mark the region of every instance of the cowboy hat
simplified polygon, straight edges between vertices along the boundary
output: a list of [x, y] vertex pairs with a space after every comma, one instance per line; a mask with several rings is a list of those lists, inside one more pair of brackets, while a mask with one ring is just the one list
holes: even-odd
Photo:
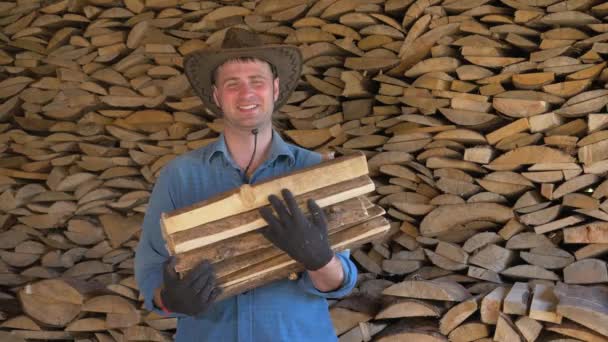
[[196, 94], [200, 97], [205, 107], [216, 115], [221, 115], [222, 111], [215, 103], [213, 97], [213, 74], [216, 68], [220, 66], [228, 60], [237, 58], [250, 57], [266, 61], [275, 67], [279, 81], [279, 95], [274, 106], [275, 111], [281, 107], [287, 100], [296, 87], [302, 68], [302, 57], [298, 47], [286, 45], [264, 45], [261, 39], [257, 34], [241, 28], [229, 28], [226, 33], [221, 48], [217, 49], [204, 49], [195, 51], [185, 56], [184, 61], [184, 69], [187, 77]]

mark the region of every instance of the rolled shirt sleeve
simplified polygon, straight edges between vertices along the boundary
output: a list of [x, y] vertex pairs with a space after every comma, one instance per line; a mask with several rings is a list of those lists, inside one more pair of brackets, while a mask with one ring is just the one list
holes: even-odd
[[303, 272], [301, 277], [298, 281], [298, 286], [308, 293], [326, 298], [340, 298], [349, 294], [355, 286], [357, 279], [357, 269], [355, 264], [350, 259], [350, 250], [346, 250], [341, 252], [336, 253], [336, 257], [338, 258], [342, 265], [344, 276], [342, 285], [334, 291], [326, 292], [321, 292], [316, 288], [307, 272]]

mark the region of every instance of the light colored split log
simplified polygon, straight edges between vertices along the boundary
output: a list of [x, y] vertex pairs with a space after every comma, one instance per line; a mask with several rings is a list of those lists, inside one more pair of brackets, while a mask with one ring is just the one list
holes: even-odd
[[601, 210], [597, 209], [575, 209], [574, 211], [577, 213], [583, 214], [589, 217], [605, 221], [608, 221], [608, 214], [605, 212]]
[[559, 276], [553, 272], [545, 269], [539, 266], [533, 265], [526, 265], [524, 264], [511, 267], [500, 272], [502, 275], [506, 275], [518, 279], [537, 279], [556, 280], [554, 281], [560, 280]]
[[578, 149], [578, 160], [586, 165], [590, 165], [608, 158], [608, 140], [603, 140], [596, 143], [584, 146]]
[[380, 204], [388, 204], [406, 214], [413, 215], [423, 215], [431, 211], [435, 206], [428, 204], [429, 201], [428, 197], [412, 192], [401, 192], [389, 195], [382, 200]]
[[426, 167], [432, 169], [447, 168], [451, 168], [469, 171], [482, 174], [488, 172], [476, 164], [462, 160], [457, 160], [448, 158], [440, 157], [429, 157], [426, 163]]
[[358, 342], [371, 341], [372, 337], [377, 334], [384, 329], [387, 325], [387, 323], [367, 322], [360, 322], [359, 324], [347, 332], [339, 336], [339, 342]]
[[465, 300], [471, 296], [466, 289], [459, 284], [454, 282], [447, 282], [427, 281], [423, 280], [417, 281], [414, 280], [410, 281], [407, 280], [391, 286], [384, 290], [382, 294], [404, 297], [423, 299], [429, 299], [451, 301], [455, 301], [459, 302]]
[[563, 162], [554, 163], [550, 162], [548, 163], [539, 163], [532, 165], [527, 169], [530, 171], [545, 171], [560, 170], [564, 171], [571, 170], [573, 171], [582, 169], [577, 163], [571, 162], [567, 162], [561, 163]]
[[135, 215], [127, 217], [112, 214], [110, 215], [100, 215], [99, 219], [110, 242], [113, 248], [117, 248], [130, 239], [138, 230], [139, 226], [143, 221], [143, 215]]
[[359, 323], [366, 322], [374, 317], [368, 313], [355, 311], [347, 308], [338, 307], [330, 308], [330, 315], [333, 325], [335, 331], [337, 335], [339, 335], [351, 329], [359, 324]]
[[400, 51], [404, 53], [400, 53], [401, 63], [393, 70], [391, 70], [391, 74], [400, 74], [423, 59], [428, 54], [435, 43], [443, 37], [447, 35], [455, 34], [459, 29], [460, 23], [451, 23], [434, 28], [423, 34], [416, 39], [410, 44], [402, 46]]
[[507, 196], [511, 196], [516, 195], [528, 190], [532, 187], [532, 183], [530, 182], [519, 174], [506, 171], [497, 171], [486, 176], [482, 179], [476, 179], [477, 183], [483, 187], [486, 191], [497, 194]]
[[74, 334], [66, 331], [56, 331], [44, 330], [40, 331], [24, 330], [13, 330], [6, 341], [15, 342], [19, 341], [38, 340], [43, 340], [48, 341], [57, 340], [61, 341], [68, 340], [74, 340], [75, 338]]
[[473, 64], [489, 68], [499, 68], [503, 67], [520, 62], [524, 61], [524, 58], [512, 57], [496, 57], [474, 56], [464, 56], [465, 59]]
[[569, 253], [561, 249], [548, 245], [546, 246], [540, 246], [532, 248], [529, 252], [521, 251], [519, 256], [524, 260], [531, 264], [548, 269], [561, 269], [569, 265], [574, 261], [574, 257]]
[[369, 172], [370, 176], [375, 176], [382, 165], [394, 164], [398, 164], [407, 162], [412, 160], [411, 154], [403, 152], [393, 151], [387, 152], [382, 152], [372, 157], [368, 160], [368, 164]]
[[299, 145], [309, 149], [317, 147], [323, 144], [332, 138], [332, 135], [329, 129], [316, 129], [312, 130], [287, 130], [283, 132], [287, 135], [295, 142]]
[[489, 165], [523, 165], [547, 163], [571, 163], [575, 162], [574, 158], [559, 150], [543, 146], [525, 146], [506, 153], [493, 160]]
[[19, 296], [24, 312], [29, 316], [42, 323], [52, 326], [61, 327], [65, 326], [75, 318], [80, 313], [82, 305], [85, 299], [81, 289], [58, 279], [51, 279], [29, 284], [20, 291]]
[[498, 122], [498, 117], [495, 115], [482, 112], [466, 110], [459, 109], [439, 108], [440, 112], [451, 122], [458, 125], [465, 126], [484, 127], [484, 125], [488, 125], [493, 123]]
[[538, 337], [543, 329], [543, 325], [537, 321], [529, 317], [524, 315], [524, 316], [519, 317], [515, 323], [515, 325], [527, 342], [534, 342]]
[[494, 341], [503, 342], [518, 342], [524, 342], [524, 338], [523, 338], [515, 325], [511, 320], [508, 315], [501, 312], [499, 315], [495, 332], [494, 337]]
[[452, 72], [456, 70], [460, 65], [460, 60], [450, 57], [439, 57], [433, 58], [426, 59], [418, 63], [404, 73], [406, 77], [415, 77], [431, 72], [437, 72], [441, 71], [446, 72]]
[[382, 261], [382, 270], [390, 274], [395, 274], [399, 275], [408, 274], [413, 272], [421, 268], [423, 264], [422, 261], [416, 260], [405, 260], [390, 259]]
[[482, 219], [489, 219], [495, 222], [503, 223], [507, 221], [514, 216], [511, 209], [501, 205], [492, 203], [476, 203], [472, 204], [468, 204], [446, 205], [437, 207], [424, 217], [420, 225], [420, 234], [430, 237], [438, 235], [449, 230], [451, 227]]
[[563, 183], [554, 191], [553, 196], [556, 200], [566, 194], [580, 190], [586, 188], [599, 181], [601, 179], [597, 175], [591, 174], [586, 174], [571, 179]]
[[352, 258], [360, 264], [362, 268], [371, 273], [376, 274], [381, 274], [382, 272], [381, 262], [383, 261], [380, 255], [372, 249], [368, 252], [366, 252], [361, 249], [358, 249], [352, 253]]
[[392, 254], [392, 259], [395, 260], [406, 260], [421, 261], [425, 261], [426, 259], [425, 255], [421, 247], [411, 251], [405, 250], [397, 252]]
[[171, 340], [167, 335], [160, 332], [150, 327], [135, 325], [127, 328], [123, 330], [123, 338], [128, 341], [130, 340], [141, 341], [150, 341], [167, 342]]
[[608, 170], [608, 160], [604, 158], [604, 160], [599, 161], [589, 165], [583, 165], [583, 169], [585, 173], [592, 173], [596, 175], [602, 174]]
[[388, 139], [387, 137], [380, 135], [370, 135], [366, 136], [356, 137], [349, 140], [343, 144], [343, 148], [356, 149], [361, 149], [375, 147], [380, 146], [386, 143]]
[[475, 341], [481, 339], [490, 335], [490, 331], [489, 326], [485, 324], [480, 322], [466, 322], [457, 327], [449, 333], [448, 337], [450, 341], [459, 342], [471, 341]]
[[[489, 146], [476, 146], [478, 147], [466, 148], [464, 155], [464, 160], [481, 164], [486, 164], [490, 162], [495, 156], [495, 151]], [[490, 139], [487, 135], [486, 138], [491, 145]]]
[[489, 244], [478, 252], [469, 258], [469, 263], [491, 270], [495, 272], [500, 272], [509, 266], [515, 257], [515, 253], [512, 251], [499, 246], [494, 244]]
[[599, 243], [597, 244], [590, 244], [586, 246], [579, 249], [574, 253], [577, 260], [580, 260], [588, 258], [602, 255], [608, 253], [608, 243]]
[[450, 309], [444, 314], [439, 323], [439, 329], [442, 334], [447, 335], [464, 321], [475, 312], [477, 311], [479, 303], [479, 297], [472, 297], [456, 305]]
[[591, 82], [587, 78], [582, 80], [568, 81], [564, 82], [549, 84], [542, 87], [543, 91], [544, 91], [550, 94], [559, 96], [565, 98], [569, 98], [580, 93], [585, 90], [590, 86]]
[[579, 324], [569, 321], [564, 321], [560, 324], [547, 324], [546, 329], [547, 331], [551, 331], [583, 341], [596, 342], [603, 342], [607, 340], [604, 336], [600, 335], [599, 333]]
[[499, 235], [493, 232], [482, 232], [474, 235], [467, 240], [462, 247], [465, 252], [471, 253], [490, 244], [494, 244], [503, 241], [503, 238]]
[[[514, 205], [514, 209], [521, 212], [522, 210], [528, 213], [545, 208], [549, 205], [542, 206], [544, 200], [539, 196], [538, 192], [532, 190], [528, 191], [518, 198]], [[528, 209], [532, 207], [534, 209]]]
[[449, 140], [463, 143], [474, 144], [482, 144], [486, 143], [485, 137], [479, 133], [475, 131], [470, 129], [466, 129], [456, 128], [437, 133], [433, 138], [436, 140]]
[[588, 115], [588, 125], [589, 133], [592, 133], [600, 130], [604, 128], [608, 125], [608, 122], [604, 115], [593, 113]]
[[520, 219], [521, 222], [527, 225], [532, 225], [536, 226], [545, 224], [556, 219], [561, 211], [562, 205], [556, 205], [551, 207], [540, 210], [527, 214], [521, 216]]
[[416, 340], [434, 342], [446, 342], [449, 340], [439, 333], [433, 321], [429, 319], [419, 318], [409, 318], [411, 319], [401, 320], [389, 326], [377, 335], [375, 336], [375, 340], [379, 342], [404, 341], [407, 340]]
[[483, 323], [495, 325], [498, 321], [498, 317], [502, 307], [502, 303], [508, 292], [509, 288], [507, 287], [499, 286], [489, 293], [482, 299], [480, 308], [481, 320]]
[[573, 227], [566, 228], [563, 230], [564, 234], [564, 242], [567, 243], [577, 244], [586, 243], [584, 244], [593, 243], [608, 243], [608, 223], [601, 221], [596, 221]]
[[501, 98], [495, 97], [493, 100], [493, 105], [496, 110], [508, 116], [515, 118], [525, 118], [548, 112], [549, 107], [549, 103], [545, 101], [533, 100], [528, 100], [512, 98]]
[[534, 133], [539, 132], [544, 132], [560, 126], [564, 124], [564, 119], [560, 116], [550, 111], [549, 113], [537, 115], [529, 118], [528, 119], [530, 127], [530, 132]]
[[449, 242], [439, 241], [436, 248], [435, 253], [436, 253], [454, 261], [465, 264], [468, 262], [469, 255], [464, 251], [457, 245]]
[[[192, 207], [183, 208], [166, 215], [161, 219], [167, 235], [180, 231], [186, 230], [205, 223], [214, 221], [246, 211], [258, 208], [264, 205], [268, 205], [268, 194], [279, 194], [282, 188], [289, 188], [295, 196], [343, 181], [367, 174], [367, 164], [364, 155], [356, 155], [336, 159], [317, 166], [305, 169], [279, 179], [256, 184], [255, 186], [243, 186], [238, 190], [206, 201]], [[226, 238], [223, 236], [206, 242], [210, 243]], [[314, 179], [316, 181], [311, 184], [310, 179]], [[328, 204], [319, 203], [320, 207]]]
[[[435, 186], [446, 194], [450, 194], [462, 196], [470, 196], [477, 193], [481, 191], [481, 187], [471, 183], [445, 177], [443, 177], [435, 182]], [[461, 204], [459, 203], [446, 203], [443, 205], [456, 204]]]
[[427, 249], [423, 249], [425, 253], [431, 262], [435, 265], [443, 269], [453, 271], [463, 270], [463, 269], [467, 268], [467, 264], [457, 262]]
[[604, 283], [608, 283], [608, 269], [605, 261], [592, 258], [581, 260], [572, 263], [563, 269], [564, 278], [564, 282], [568, 284], [583, 284]]
[[427, 302], [413, 299], [400, 299], [390, 304], [381, 310], [374, 318], [375, 319], [397, 318], [406, 317], [421, 317], [426, 316], [435, 317], [439, 317], [443, 310], [439, 307]]
[[514, 86], [521, 89], [537, 89], [545, 85], [549, 84], [553, 82], [555, 78], [555, 73], [549, 72], [541, 72], [539, 73], [516, 74], [512, 77], [512, 81]]
[[0, 327], [7, 328], [19, 329], [28, 330], [41, 330], [41, 327], [32, 320], [32, 319], [25, 315], [20, 315], [11, 318], [3, 322]]
[[535, 232], [538, 234], [543, 234], [549, 232], [582, 222], [585, 219], [579, 215], [573, 215], [555, 221], [534, 227]]
[[555, 287], [555, 292], [558, 301], [557, 308], [557, 313], [567, 318], [591, 329], [605, 336], [608, 336], [608, 291], [605, 287], [599, 286], [589, 286], [585, 287], [577, 285], [568, 285], [560, 283]]
[[91, 318], [84, 318], [76, 320], [67, 325], [64, 331], [73, 332], [100, 331], [106, 330], [107, 328], [104, 320], [99, 318], [89, 317]]
[[82, 309], [84, 311], [107, 313], [119, 313], [126, 314], [131, 313], [135, 311], [135, 307], [127, 300], [122, 297], [113, 295], [103, 295], [94, 297], [88, 300], [83, 304]]
[[515, 282], [504, 300], [503, 307], [503, 312], [507, 314], [523, 315], [527, 315], [528, 306], [530, 298], [530, 290], [527, 283], [519, 282]]
[[573, 97], [568, 101], [559, 109], [554, 112], [565, 117], [579, 117], [589, 113], [597, 112], [608, 103], [608, 90], [600, 89], [586, 92], [577, 95]]
[[559, 302], [554, 292], [553, 286], [549, 286], [542, 284], [536, 284], [534, 288], [532, 300], [528, 316], [533, 319], [553, 323], [561, 323], [562, 319], [562, 315], [556, 312], [558, 302]]

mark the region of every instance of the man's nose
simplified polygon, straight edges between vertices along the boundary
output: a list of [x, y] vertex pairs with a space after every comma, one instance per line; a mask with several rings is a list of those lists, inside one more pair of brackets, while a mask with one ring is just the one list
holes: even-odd
[[247, 82], [243, 82], [240, 87], [239, 91], [239, 95], [242, 96], [246, 96], [252, 94], [253, 94], [253, 87]]

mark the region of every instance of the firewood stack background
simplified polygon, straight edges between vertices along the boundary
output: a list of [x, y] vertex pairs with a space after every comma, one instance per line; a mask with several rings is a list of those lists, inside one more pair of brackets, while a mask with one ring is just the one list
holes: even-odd
[[151, 188], [161, 167], [176, 156], [211, 142], [222, 128], [222, 121], [208, 114], [190, 89], [182, 69], [183, 56], [192, 50], [219, 45], [227, 27], [242, 26], [262, 33], [267, 42], [298, 44], [306, 61], [300, 86], [277, 116], [277, 127], [291, 142], [326, 153], [365, 152], [376, 189], [369, 200], [384, 207], [392, 229], [383, 239], [351, 252], [362, 271], [356, 292], [329, 308], [341, 341], [449, 340], [552, 341], [562, 338], [587, 341], [608, 341], [608, 201], [608, 125], [607, 106], [608, 3], [598, 0], [279, 0], [245, 1], [131, 0], [45, 1], [0, 1], [0, 340], [171, 341], [175, 321], [144, 310], [133, 275], [134, 250]]

